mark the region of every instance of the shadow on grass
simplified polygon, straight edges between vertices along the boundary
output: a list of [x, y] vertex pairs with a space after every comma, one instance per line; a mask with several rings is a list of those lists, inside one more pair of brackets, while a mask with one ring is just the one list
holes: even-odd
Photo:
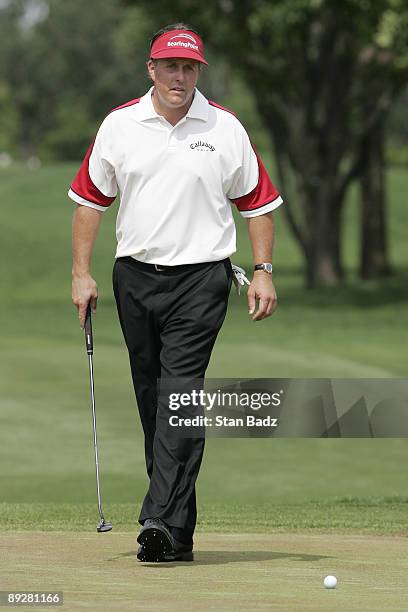
[[[201, 565], [214, 565], [234, 563], [240, 563], [257, 562], [292, 559], [291, 560], [304, 562], [319, 561], [323, 559], [329, 559], [334, 557], [326, 555], [311, 555], [300, 553], [290, 553], [271, 551], [259, 551], [253, 550], [241, 551], [194, 551], [194, 566]], [[191, 565], [191, 562], [173, 562], [151, 563], [142, 563], [136, 560], [136, 550], [120, 554], [106, 560], [115, 561], [130, 557], [134, 558], [137, 563], [144, 567], [149, 567], [153, 568], [158, 567], [162, 568], [167, 567], [171, 568], [181, 565]]]

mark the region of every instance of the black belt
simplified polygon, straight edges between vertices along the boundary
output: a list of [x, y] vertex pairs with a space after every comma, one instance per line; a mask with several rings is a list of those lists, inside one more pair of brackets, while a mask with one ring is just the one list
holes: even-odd
[[[129, 256], [125, 257], [118, 258], [118, 259], [129, 262], [135, 267], [149, 271], [158, 272], [179, 272], [188, 271], [197, 268], [201, 266], [205, 266], [211, 264], [216, 264], [220, 262], [218, 261], [202, 262], [198, 263], [188, 264], [184, 264], [171, 266], [167, 265], [155, 264], [146, 263], [135, 259], [135, 258]], [[225, 259], [220, 261], [225, 261], [229, 258]]]

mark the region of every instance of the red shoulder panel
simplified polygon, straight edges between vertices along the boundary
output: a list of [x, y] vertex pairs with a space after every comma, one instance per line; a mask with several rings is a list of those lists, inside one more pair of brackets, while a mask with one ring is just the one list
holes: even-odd
[[95, 186], [90, 177], [89, 172], [89, 161], [94, 145], [94, 141], [93, 141], [72, 183], [71, 188], [75, 193], [84, 199], [104, 207], [108, 207], [115, 199], [115, 197], [110, 197], [106, 196]]

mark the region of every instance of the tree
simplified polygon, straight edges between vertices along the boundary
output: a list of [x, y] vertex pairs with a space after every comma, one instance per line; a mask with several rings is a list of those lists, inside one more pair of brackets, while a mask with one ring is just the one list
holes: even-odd
[[[221, 0], [203, 5], [199, 0], [174, 0], [171, 4], [161, 0], [149, 0], [144, 6], [151, 19], [160, 14], [161, 25], [184, 19], [202, 31], [207, 43], [239, 70], [255, 95], [258, 111], [270, 136], [276, 156], [280, 186], [285, 198], [284, 210], [291, 229], [304, 255], [308, 286], [337, 284], [342, 278], [341, 235], [342, 210], [348, 186], [355, 179], [361, 176], [365, 205], [364, 219], [369, 217], [374, 195], [385, 191], [372, 188], [373, 164], [383, 163], [382, 158], [373, 154], [376, 141], [373, 135], [383, 122], [407, 74], [405, 62], [408, 31], [406, 27], [407, 0], [346, 0], [341, 3], [330, 0], [279, 0], [272, 2], [265, 0]], [[388, 29], [389, 40], [385, 46], [381, 38], [387, 22], [398, 11], [398, 17]], [[383, 48], [392, 50], [392, 60], [378, 66]], [[386, 261], [386, 241], [381, 246]], [[381, 210], [377, 202], [373, 209]]]
[[388, 260], [385, 171], [385, 146], [386, 134], [385, 123], [396, 99], [406, 88], [406, 81], [408, 62], [407, 38], [408, 18], [405, 2], [395, 0], [392, 4], [393, 10], [388, 10], [383, 13], [380, 26], [373, 44], [366, 47], [364, 53], [368, 59], [366, 63], [368, 72], [364, 81], [366, 85], [364, 100], [366, 116], [374, 116], [371, 129], [363, 136], [361, 144], [361, 170], [359, 178], [361, 193], [361, 246], [360, 273], [363, 279], [379, 278], [390, 275], [392, 271]]
[[33, 153], [38, 137], [39, 124], [36, 120], [35, 106], [36, 98], [35, 76], [38, 68], [35, 61], [36, 57], [36, 46], [30, 31], [24, 25], [23, 18], [27, 3], [22, 0], [16, 0], [3, 5], [0, 9], [0, 72], [4, 81], [7, 96], [1, 100], [2, 104], [2, 114], [9, 104], [13, 110], [13, 114], [17, 117], [14, 134], [20, 152], [23, 157], [30, 157]]
[[87, 149], [99, 124], [110, 109], [132, 98], [139, 89], [138, 81], [146, 81], [145, 57], [140, 55], [141, 39], [144, 42], [151, 27], [140, 8], [130, 8], [126, 11], [118, 9], [117, 0], [88, 0], [85, 4], [80, 0], [11, 0], [0, 7], [0, 69], [5, 85], [0, 91], [0, 104], [11, 103], [16, 119], [15, 136], [20, 155], [24, 159], [38, 153], [55, 159], [78, 159]]

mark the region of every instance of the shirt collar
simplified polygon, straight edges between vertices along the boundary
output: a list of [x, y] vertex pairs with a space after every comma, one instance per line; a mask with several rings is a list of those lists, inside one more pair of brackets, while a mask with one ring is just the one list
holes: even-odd
[[[204, 121], [208, 121], [208, 101], [202, 93], [196, 88], [195, 89], [193, 101], [185, 117], [195, 119], [199, 119]], [[141, 98], [138, 106], [139, 116], [142, 121], [152, 119], [156, 119], [159, 117], [154, 108], [151, 96], [154, 86], [152, 86], [146, 94]]]
[[188, 117], [202, 120], [207, 121], [208, 119], [209, 105], [208, 101], [202, 93], [195, 87], [195, 92], [193, 101], [186, 115]]

